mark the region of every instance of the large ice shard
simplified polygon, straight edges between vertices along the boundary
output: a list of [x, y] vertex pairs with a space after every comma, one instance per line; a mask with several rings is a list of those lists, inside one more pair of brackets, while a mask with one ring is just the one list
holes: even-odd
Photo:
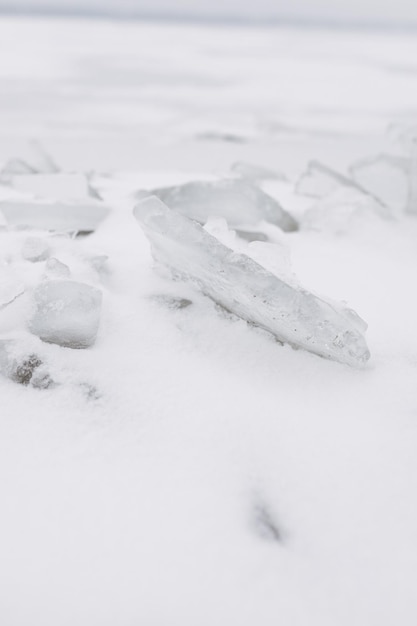
[[263, 220], [278, 226], [285, 231], [297, 231], [298, 225], [295, 219], [287, 212], [281, 206], [276, 200], [264, 192], [258, 187], [246, 181], [234, 179], [226, 179], [217, 181], [196, 181], [177, 186], [155, 189], [151, 193], [156, 196], [171, 208], [184, 215], [203, 224], [212, 216], [225, 218], [231, 227], [252, 226]]
[[365, 323], [350, 309], [337, 308], [302, 288], [292, 286], [277, 277], [246, 255], [234, 252], [195, 222], [170, 209], [155, 196], [141, 201], [135, 206], [134, 213], [143, 228], [151, 243], [153, 257], [157, 263], [168, 269], [174, 279], [190, 282], [217, 303], [240, 317], [269, 331], [281, 341], [303, 348], [316, 354], [354, 366], [360, 366], [366, 363], [370, 356], [363, 334]]
[[9, 226], [25, 227], [62, 232], [93, 232], [109, 213], [109, 209], [100, 203], [93, 200], [87, 203], [69, 202], [37, 202], [14, 200], [0, 202], [0, 211], [4, 216]]
[[42, 283], [37, 287], [34, 293], [34, 313], [29, 324], [30, 331], [44, 341], [66, 347], [75, 348], [86, 348], [94, 344], [98, 330], [100, 319], [102, 295], [99, 290], [86, 284], [68, 280], [50, 280]]

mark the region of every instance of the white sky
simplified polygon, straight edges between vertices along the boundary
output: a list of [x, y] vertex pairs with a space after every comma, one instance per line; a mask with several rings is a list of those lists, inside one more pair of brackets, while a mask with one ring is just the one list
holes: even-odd
[[110, 10], [118, 13], [127, 10], [133, 10], [137, 12], [158, 13], [187, 13], [195, 15], [228, 15], [240, 17], [255, 17], [282, 16], [295, 17], [362, 20], [387, 21], [417, 21], [417, 0], [258, 0], [0, 0], [0, 7], [8, 5], [14, 8], [25, 7], [53, 6], [61, 8]]

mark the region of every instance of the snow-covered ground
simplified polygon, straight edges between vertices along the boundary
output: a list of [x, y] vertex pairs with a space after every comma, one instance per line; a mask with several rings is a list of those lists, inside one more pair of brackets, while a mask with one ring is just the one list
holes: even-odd
[[[214, 626], [384, 626], [417, 624], [417, 524], [417, 298], [416, 293], [417, 219], [397, 210], [389, 220], [370, 210], [355, 210], [348, 202], [320, 201], [294, 194], [294, 184], [310, 159], [318, 159], [345, 174], [352, 161], [384, 151], [409, 157], [405, 130], [417, 123], [417, 43], [412, 36], [345, 32], [44, 20], [0, 20], [0, 162], [16, 156], [36, 165], [48, 154], [62, 171], [94, 172], [90, 180], [112, 211], [92, 235], [74, 239], [36, 231], [0, 230], [0, 268], [29, 294], [45, 275], [45, 262], [29, 263], [20, 254], [28, 233], [46, 239], [53, 255], [70, 268], [72, 278], [100, 289], [104, 296], [96, 345], [81, 351], [42, 342], [25, 329], [29, 303], [21, 299], [0, 311], [1, 337], [15, 336], [41, 356], [57, 386], [40, 390], [0, 378], [0, 623], [4, 626]], [[268, 333], [226, 313], [189, 285], [169, 281], [154, 273], [148, 241], [132, 214], [135, 191], [226, 175], [234, 161], [245, 161], [283, 172], [289, 179], [261, 183], [303, 226], [297, 233], [274, 231], [272, 261], [285, 263], [290, 255], [293, 271], [305, 288], [352, 306], [368, 323], [367, 340], [372, 356], [366, 368], [357, 370], [277, 343]], [[191, 299], [191, 307], [173, 308], [171, 297]], [[11, 191], [3, 186], [0, 200]]]

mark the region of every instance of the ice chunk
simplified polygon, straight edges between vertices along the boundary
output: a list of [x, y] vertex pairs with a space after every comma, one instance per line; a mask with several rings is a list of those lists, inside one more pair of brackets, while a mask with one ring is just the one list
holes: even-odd
[[197, 223], [171, 210], [156, 197], [151, 197], [137, 204], [133, 212], [150, 240], [154, 259], [163, 267], [168, 269], [173, 278], [190, 282], [223, 307], [236, 315], [269, 331], [280, 340], [305, 349], [322, 356], [354, 366], [363, 365], [370, 357], [364, 337], [357, 322], [352, 319], [350, 312], [335, 307], [304, 289], [291, 286], [245, 255], [234, 252], [220, 242]]
[[3, 214], [8, 225], [63, 232], [91, 232], [95, 230], [102, 220], [106, 218], [110, 211], [106, 206], [91, 201], [90, 203], [32, 202], [11, 200], [0, 202], [0, 210]]
[[178, 186], [155, 189], [152, 193], [158, 197], [171, 208], [186, 216], [203, 224], [212, 216], [225, 218], [231, 227], [258, 224], [262, 219], [278, 226], [285, 231], [297, 231], [298, 225], [295, 219], [283, 209], [277, 201], [254, 185], [246, 181], [231, 179], [217, 181], [197, 181]]
[[74, 173], [56, 173], [52, 174], [26, 174], [16, 175], [12, 177], [11, 182], [12, 187], [18, 191], [31, 194], [40, 198], [49, 198], [60, 201], [83, 200], [88, 200], [90, 196], [89, 186], [87, 178], [84, 174]]
[[21, 159], [10, 159], [1, 167], [0, 172], [0, 183], [9, 183], [14, 175], [22, 175], [34, 174], [38, 171], [34, 167], [25, 161]]
[[15, 382], [26, 386], [31, 385], [38, 388], [47, 388], [52, 384], [52, 380], [43, 365], [42, 361], [38, 355], [29, 351], [16, 340], [10, 339], [5, 340], [0, 340], [0, 373]]
[[275, 171], [265, 167], [248, 163], [243, 161], [239, 161], [232, 164], [231, 168], [231, 172], [249, 181], [276, 180], [286, 180], [285, 175], [279, 171]]
[[40, 284], [34, 292], [35, 312], [29, 323], [30, 331], [44, 341], [66, 347], [75, 348], [86, 348], [94, 344], [98, 330], [100, 318], [102, 295], [99, 290], [86, 284], [67, 280], [51, 280]]
[[152, 299], [157, 303], [173, 310], [179, 310], [187, 308], [192, 305], [192, 301], [187, 298], [176, 297], [164, 294], [156, 294]]
[[253, 242], [257, 241], [266, 242], [268, 241], [268, 236], [264, 233], [255, 231], [251, 231], [240, 229], [236, 229], [236, 234], [242, 239], [248, 242]]
[[296, 185], [296, 193], [317, 198], [322, 198], [330, 194], [342, 186], [347, 187], [355, 186], [354, 182], [323, 164], [317, 161], [310, 161], [306, 171], [301, 176]]
[[38, 262], [46, 260], [49, 256], [50, 250], [48, 243], [43, 239], [39, 237], [28, 237], [24, 242], [22, 250], [22, 255], [24, 259], [33, 262]]
[[374, 157], [369, 158], [353, 163], [350, 168], [350, 172], [354, 180], [364, 189], [369, 193], [376, 197], [387, 206], [397, 211], [403, 211], [406, 205], [409, 192], [409, 182], [410, 171], [409, 160], [404, 157], [385, 154], [381, 154]]
[[71, 274], [69, 267], [65, 264], [60, 261], [56, 258], [52, 257], [47, 260], [45, 267], [47, 275], [52, 278], [69, 278]]

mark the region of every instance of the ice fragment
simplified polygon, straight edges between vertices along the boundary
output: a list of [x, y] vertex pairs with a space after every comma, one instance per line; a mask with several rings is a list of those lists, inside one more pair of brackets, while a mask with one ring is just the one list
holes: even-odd
[[22, 255], [25, 260], [32, 262], [38, 262], [43, 261], [47, 259], [50, 253], [50, 249], [48, 243], [43, 239], [39, 237], [28, 237], [25, 241], [23, 245], [22, 251]]
[[35, 311], [30, 321], [29, 326], [30, 331], [44, 341], [66, 347], [75, 348], [86, 348], [94, 344], [99, 326], [102, 296], [99, 290], [86, 284], [67, 280], [51, 280], [40, 284], [34, 292]]
[[69, 267], [65, 264], [60, 261], [56, 258], [52, 257], [53, 258], [48, 259], [45, 266], [46, 271], [48, 276], [52, 278], [69, 278], [71, 274]]
[[404, 157], [385, 154], [381, 154], [374, 157], [363, 159], [351, 165], [350, 170], [353, 179], [363, 188], [369, 193], [376, 197], [387, 206], [397, 211], [403, 211], [406, 205], [409, 192], [409, 185], [410, 169], [409, 160]]
[[0, 202], [0, 210], [3, 214], [9, 226], [27, 227], [37, 229], [42, 229], [61, 232], [91, 232], [95, 230], [102, 220], [106, 218], [109, 213], [109, 209], [99, 203], [88, 203], [36, 202], [26, 202], [13, 200]]
[[177, 186], [155, 189], [152, 193], [173, 209], [186, 216], [203, 224], [212, 216], [225, 218], [231, 227], [258, 224], [262, 219], [278, 226], [285, 231], [297, 231], [298, 225], [295, 219], [281, 207], [279, 203], [256, 186], [246, 181], [231, 179], [216, 181], [196, 181]]
[[173, 278], [191, 283], [221, 306], [242, 318], [271, 332], [279, 340], [305, 349], [322, 356], [355, 366], [363, 365], [370, 357], [364, 337], [349, 314], [301, 288], [291, 286], [245, 255], [234, 252], [208, 233], [197, 223], [170, 209], [156, 197], [151, 197], [137, 204], [133, 212], [143, 228], [151, 243], [152, 254], [157, 263], [168, 270]]
[[47, 388], [52, 384], [52, 380], [44, 367], [41, 359], [37, 354], [29, 352], [22, 347], [17, 340], [9, 339], [5, 340], [0, 340], [0, 373], [14, 382], [26, 386], [31, 385], [38, 388]]
[[88, 180], [84, 174], [70, 173], [55, 173], [53, 174], [30, 174], [16, 175], [12, 177], [11, 182], [14, 189], [21, 192], [31, 194], [40, 198], [49, 198], [60, 201], [83, 200], [88, 200], [90, 196]]
[[262, 166], [256, 165], [242, 161], [239, 161], [232, 164], [231, 168], [231, 172], [249, 181], [276, 180], [286, 180], [285, 175], [281, 173]]

